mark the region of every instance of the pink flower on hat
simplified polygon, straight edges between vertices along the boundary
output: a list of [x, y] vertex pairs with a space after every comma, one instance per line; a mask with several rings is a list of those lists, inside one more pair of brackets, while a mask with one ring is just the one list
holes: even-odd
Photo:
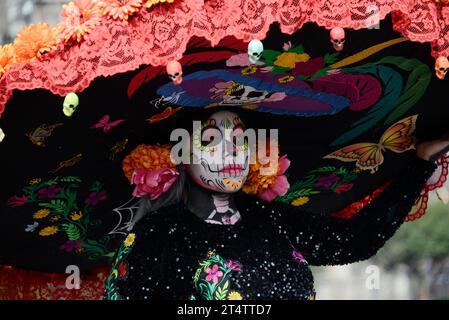
[[284, 174], [290, 165], [290, 161], [285, 154], [284, 156], [280, 157], [278, 164], [279, 166], [276, 179], [274, 184], [267, 189], [261, 192], [257, 196], [263, 200], [269, 202], [273, 201], [277, 196], [282, 196], [286, 194], [290, 186], [286, 176]]
[[160, 195], [168, 190], [172, 185], [180, 173], [170, 168], [156, 169], [152, 169], [138, 168], [134, 170], [134, 172], [130, 183], [137, 185], [136, 186], [132, 194], [136, 197], [150, 196], [151, 200], [157, 199]]

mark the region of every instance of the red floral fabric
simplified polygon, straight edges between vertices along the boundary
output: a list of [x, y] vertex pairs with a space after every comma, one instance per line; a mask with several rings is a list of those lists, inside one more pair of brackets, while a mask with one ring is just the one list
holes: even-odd
[[81, 274], [80, 289], [67, 289], [65, 285], [68, 274], [51, 274], [15, 268], [8, 266], [0, 266], [0, 300], [101, 300], [104, 292], [104, 283], [109, 272], [108, 268], [96, 270], [88, 274]]

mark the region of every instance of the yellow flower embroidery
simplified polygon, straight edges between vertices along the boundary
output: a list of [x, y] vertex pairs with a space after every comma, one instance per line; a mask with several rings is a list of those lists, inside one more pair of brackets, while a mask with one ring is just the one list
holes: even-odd
[[361, 169], [357, 167], [355, 167], [352, 171], [352, 172], [357, 174], [361, 172]]
[[248, 75], [253, 74], [257, 71], [257, 67], [253, 66], [249, 66], [247, 67], [243, 69], [242, 69], [241, 73], [244, 75]]
[[296, 63], [302, 62], [306, 62], [310, 60], [310, 56], [309, 55], [304, 53], [300, 54], [292, 52], [285, 52], [280, 55], [279, 55], [274, 63], [277, 66], [291, 69], [295, 68]]
[[233, 82], [230, 86], [225, 89], [225, 93], [226, 95], [230, 95], [235, 91], [237, 90], [240, 85], [239, 83]]
[[300, 197], [296, 199], [291, 202], [292, 205], [295, 206], [300, 206], [304, 205], [310, 201], [310, 198], [308, 197]]
[[293, 76], [289, 75], [278, 79], [278, 82], [281, 83], [287, 83], [292, 81], [296, 78]]
[[39, 178], [35, 178], [35, 179], [30, 180], [29, 184], [31, 185], [35, 185], [41, 182], [43, 180]]
[[38, 211], [33, 214], [33, 218], [36, 219], [42, 219], [46, 217], [50, 214], [50, 210], [48, 209], [42, 209]]
[[228, 300], [243, 300], [243, 299], [240, 293], [239, 293], [235, 291], [231, 291], [228, 296]]
[[134, 233], [129, 233], [124, 242], [125, 247], [129, 247], [133, 245], [135, 240], [136, 234]]
[[209, 251], [208, 252], [207, 256], [210, 257], [214, 256], [215, 255], [215, 251], [211, 250]]
[[83, 215], [82, 211], [79, 211], [78, 213], [75, 211], [71, 213], [71, 216], [70, 216], [73, 221], [77, 221], [81, 219], [83, 216]]
[[58, 231], [58, 227], [56, 226], [50, 226], [48, 227], [43, 228], [45, 229], [40, 230], [39, 235], [42, 236], [48, 236], [56, 234]]

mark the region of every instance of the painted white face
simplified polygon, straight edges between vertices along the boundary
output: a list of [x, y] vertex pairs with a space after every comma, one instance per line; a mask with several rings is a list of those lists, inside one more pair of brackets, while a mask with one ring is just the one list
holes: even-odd
[[242, 142], [245, 129], [244, 125], [239, 116], [233, 112], [225, 111], [220, 111], [213, 114], [205, 121], [201, 125], [191, 136], [192, 149], [191, 158], [191, 164], [186, 164], [186, 169], [191, 178], [199, 185], [207, 189], [224, 193], [231, 193], [236, 192], [241, 189], [246, 180], [249, 170], [249, 149], [248, 144]]

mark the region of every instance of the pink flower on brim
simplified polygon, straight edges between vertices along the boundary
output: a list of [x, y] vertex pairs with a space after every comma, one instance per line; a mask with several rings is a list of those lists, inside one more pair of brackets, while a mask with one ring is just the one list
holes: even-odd
[[179, 172], [169, 168], [158, 169], [154, 169], [150, 170], [142, 168], [137, 168], [139, 169], [135, 169], [130, 183], [137, 185], [136, 186], [133, 192], [133, 196], [137, 197], [150, 196], [150, 199], [153, 200], [157, 199], [160, 195], [168, 190], [172, 186], [179, 174]]
[[286, 194], [290, 186], [286, 176], [284, 174], [289, 167], [291, 162], [288, 160], [286, 155], [279, 158], [279, 166], [275, 183], [265, 190], [261, 192], [256, 196], [263, 200], [269, 202], [273, 201], [277, 196], [282, 196]]

